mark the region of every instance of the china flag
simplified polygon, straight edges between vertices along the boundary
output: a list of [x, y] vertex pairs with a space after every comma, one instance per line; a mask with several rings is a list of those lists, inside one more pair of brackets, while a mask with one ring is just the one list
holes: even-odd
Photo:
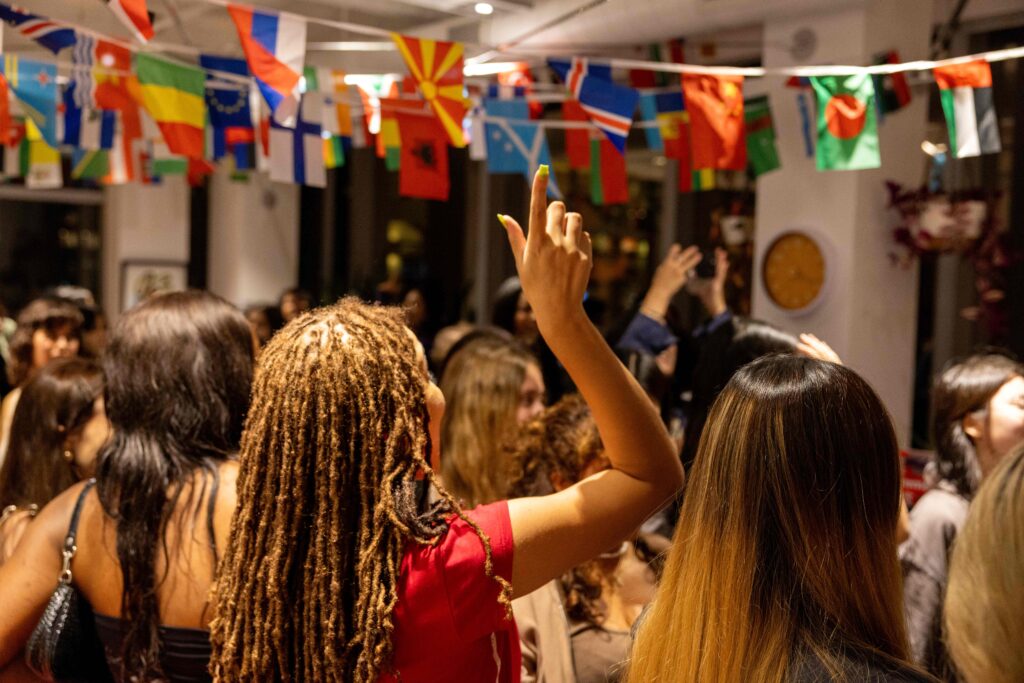
[[397, 115], [401, 146], [401, 156], [399, 186], [399, 195], [408, 197], [446, 201], [449, 197], [450, 185], [448, 162], [448, 134], [436, 118], [427, 115], [397, 111]]

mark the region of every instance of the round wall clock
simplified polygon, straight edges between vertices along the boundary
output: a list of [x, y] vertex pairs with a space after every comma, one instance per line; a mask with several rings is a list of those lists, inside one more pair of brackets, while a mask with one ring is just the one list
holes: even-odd
[[803, 312], [820, 300], [826, 283], [827, 265], [823, 246], [805, 231], [793, 230], [784, 233], [775, 238], [764, 254], [762, 265], [763, 282], [770, 299], [778, 306], [788, 312]]

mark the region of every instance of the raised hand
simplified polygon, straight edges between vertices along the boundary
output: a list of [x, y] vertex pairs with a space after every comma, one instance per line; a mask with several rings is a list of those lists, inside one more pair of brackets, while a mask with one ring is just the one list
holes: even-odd
[[797, 346], [797, 353], [804, 356], [841, 365], [843, 364], [839, 356], [829, 345], [812, 334], [804, 333], [799, 336], [799, 342]]
[[725, 297], [725, 287], [728, 276], [729, 264], [727, 252], [721, 248], [715, 248], [715, 274], [708, 285], [700, 290], [698, 295], [709, 315], [715, 317], [724, 313], [727, 309]]
[[672, 298], [686, 285], [690, 273], [703, 258], [700, 252], [694, 245], [684, 249], [679, 244], [672, 244], [665, 258], [656, 270], [650, 287], [641, 305], [641, 312], [647, 316], [663, 322]]
[[592, 265], [592, 246], [589, 234], [584, 231], [580, 214], [566, 211], [565, 205], [559, 201], [547, 204], [548, 167], [541, 165], [533, 181], [528, 231], [525, 235], [519, 223], [510, 216], [499, 214], [498, 218], [504, 227], [514, 256], [523, 291], [533, 310], [542, 334], [549, 333], [560, 323], [583, 314], [582, 304]]

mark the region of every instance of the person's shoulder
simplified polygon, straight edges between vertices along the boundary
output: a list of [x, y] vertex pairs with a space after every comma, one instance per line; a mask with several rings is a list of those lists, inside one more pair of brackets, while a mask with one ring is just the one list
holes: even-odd
[[910, 514], [911, 537], [916, 530], [931, 528], [952, 526], [958, 529], [964, 522], [970, 504], [968, 500], [959, 494], [940, 488], [934, 488], [926, 493], [916, 504]]
[[937, 683], [936, 679], [924, 672], [914, 668], [909, 664], [891, 660], [884, 660], [880, 657], [850, 653], [835, 656], [831, 662], [827, 663], [817, 656], [809, 653], [798, 655], [791, 668], [789, 683], [830, 683], [835, 680], [836, 668], [846, 680], [868, 683]]

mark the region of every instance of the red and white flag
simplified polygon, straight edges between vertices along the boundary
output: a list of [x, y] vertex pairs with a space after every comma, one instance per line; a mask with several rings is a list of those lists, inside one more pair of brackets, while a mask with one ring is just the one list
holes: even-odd
[[155, 35], [147, 8], [146, 0], [104, 0], [109, 8], [126, 27], [142, 42], [148, 42]]

